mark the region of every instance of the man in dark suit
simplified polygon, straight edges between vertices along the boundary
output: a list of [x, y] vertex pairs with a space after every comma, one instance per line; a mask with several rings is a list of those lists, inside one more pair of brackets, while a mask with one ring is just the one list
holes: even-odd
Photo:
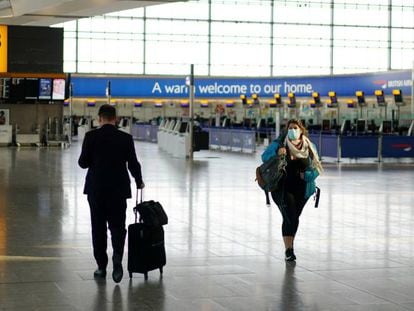
[[88, 168], [85, 184], [84, 192], [88, 197], [91, 213], [92, 235], [94, 255], [98, 268], [94, 273], [95, 277], [102, 278], [106, 277], [106, 268], [108, 263], [107, 248], [107, 223], [111, 234], [113, 253], [113, 271], [112, 276], [115, 282], [120, 282], [123, 275], [122, 261], [126, 232], [125, 226], [126, 214], [126, 199], [131, 197], [130, 181], [128, 170], [134, 178], [137, 188], [142, 189], [144, 185], [141, 173], [141, 167], [137, 159], [132, 136], [116, 129], [116, 111], [114, 107], [106, 104], [99, 108], [99, 120], [100, 128], [88, 132], [85, 136], [82, 147], [82, 151], [78, 162], [81, 168]]

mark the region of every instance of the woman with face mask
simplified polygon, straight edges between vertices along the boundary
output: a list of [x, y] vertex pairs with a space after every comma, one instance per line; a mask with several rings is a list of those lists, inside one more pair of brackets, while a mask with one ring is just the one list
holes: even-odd
[[276, 154], [280, 156], [285, 156], [287, 161], [286, 172], [286, 176], [282, 182], [282, 187], [277, 191], [271, 193], [273, 200], [277, 205], [283, 217], [282, 232], [285, 248], [285, 261], [296, 261], [293, 244], [299, 223], [299, 217], [308, 199], [315, 191], [315, 178], [323, 171], [322, 166], [314, 144], [308, 138], [306, 129], [299, 120], [294, 119], [287, 122], [287, 135], [282, 135], [270, 144], [262, 155], [263, 163]]

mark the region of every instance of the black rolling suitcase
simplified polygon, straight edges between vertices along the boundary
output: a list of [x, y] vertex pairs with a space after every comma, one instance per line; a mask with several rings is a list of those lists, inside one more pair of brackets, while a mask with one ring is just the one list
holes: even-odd
[[[130, 278], [132, 278], [133, 273], [143, 273], [146, 281], [148, 278], [148, 271], [159, 269], [161, 274], [163, 273], [163, 267], [166, 263], [166, 255], [164, 241], [164, 231], [162, 225], [153, 225], [145, 223], [145, 219], [142, 218], [142, 209], [138, 208], [143, 206], [147, 209], [153, 209], [151, 202], [155, 204], [158, 203], [153, 201], [142, 202], [142, 191], [141, 193], [141, 201], [134, 210], [135, 216], [135, 223], [128, 226], [128, 270]], [[137, 212], [140, 211], [140, 221], [137, 223]], [[154, 208], [159, 208], [160, 205]], [[166, 221], [162, 220], [161, 223]]]

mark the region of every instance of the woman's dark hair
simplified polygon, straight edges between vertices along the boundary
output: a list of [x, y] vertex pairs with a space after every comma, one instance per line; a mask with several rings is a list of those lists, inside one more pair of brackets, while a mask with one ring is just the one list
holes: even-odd
[[102, 119], [110, 121], [116, 118], [116, 109], [112, 106], [108, 104], [105, 104], [100, 107], [98, 114]]
[[301, 121], [302, 120], [296, 119], [290, 119], [287, 124], [286, 130], [288, 130], [290, 124], [295, 124], [300, 128], [302, 133], [304, 136], [308, 136], [308, 132], [307, 130]]

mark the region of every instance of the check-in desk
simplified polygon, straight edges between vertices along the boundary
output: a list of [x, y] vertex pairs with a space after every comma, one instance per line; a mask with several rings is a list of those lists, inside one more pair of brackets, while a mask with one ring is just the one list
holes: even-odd
[[0, 125], [0, 145], [6, 146], [12, 143], [12, 125]]
[[91, 129], [92, 121], [90, 118], [82, 118], [79, 124], [78, 129], [78, 133], [77, 140], [79, 141], [83, 141], [84, 138], [86, 133], [87, 132]]
[[371, 158], [381, 162], [385, 158], [414, 158], [414, 136], [386, 135], [349, 135], [351, 136], [331, 134], [309, 134], [311, 140], [317, 147], [317, 149], [321, 158], [336, 158], [338, 162], [346, 158], [350, 159]]
[[118, 124], [118, 128], [119, 130], [129, 134], [131, 134], [131, 119], [126, 117], [122, 117], [124, 118], [121, 118]]
[[190, 154], [190, 146], [189, 127], [188, 122], [178, 121], [173, 121], [173, 120], [161, 124], [158, 131], [158, 144], [160, 149], [165, 151], [175, 157], [182, 158], [187, 158]]
[[19, 146], [33, 146], [31, 145], [41, 146], [41, 141], [39, 133], [26, 133], [28, 134], [22, 133], [23, 134], [18, 133], [20, 134], [16, 134], [16, 145]]
[[215, 150], [228, 151], [248, 153], [254, 153], [256, 149], [256, 131], [248, 130], [225, 128], [212, 127], [207, 129], [209, 133], [209, 145], [210, 149]]

